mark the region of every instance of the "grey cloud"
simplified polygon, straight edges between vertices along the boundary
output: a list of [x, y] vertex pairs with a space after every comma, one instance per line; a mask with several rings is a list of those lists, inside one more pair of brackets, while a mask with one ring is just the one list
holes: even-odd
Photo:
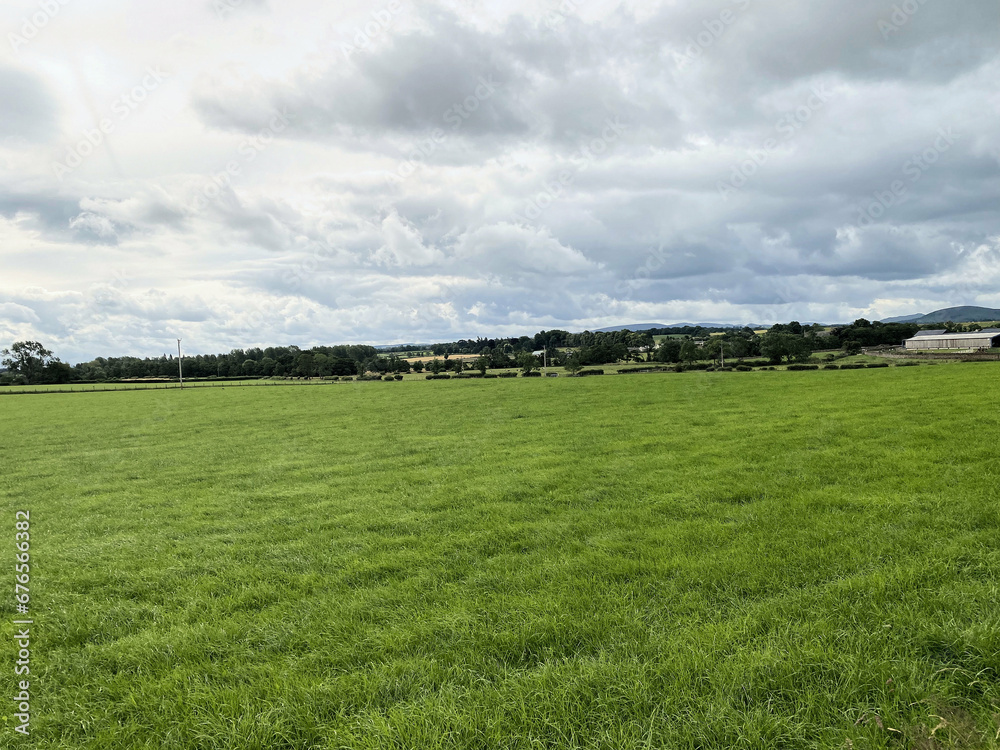
[[0, 140], [14, 138], [18, 138], [33, 142], [44, 142], [50, 139], [56, 131], [57, 105], [40, 77], [19, 69], [0, 65], [0, 102], [4, 103], [0, 109]]

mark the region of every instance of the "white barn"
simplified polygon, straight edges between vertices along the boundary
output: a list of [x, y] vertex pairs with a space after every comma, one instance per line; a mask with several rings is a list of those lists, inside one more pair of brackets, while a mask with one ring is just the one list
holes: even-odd
[[990, 348], [1000, 345], [1000, 329], [994, 328], [968, 333], [948, 333], [943, 330], [921, 331], [911, 338], [904, 342], [906, 350], [971, 349]]

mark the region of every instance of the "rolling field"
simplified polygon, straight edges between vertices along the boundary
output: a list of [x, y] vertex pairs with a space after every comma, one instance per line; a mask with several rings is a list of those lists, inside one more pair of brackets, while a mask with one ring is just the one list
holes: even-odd
[[[327, 388], [216, 388], [11, 397], [0, 400], [0, 487], [9, 542], [4, 558], [13, 576], [14, 512], [31, 513], [32, 737], [14, 735], [8, 700], [0, 747], [69, 748], [875, 748], [995, 748], [1000, 727], [1000, 388], [1000, 363], [829, 372], [693, 373], [622, 377], [349, 383]], [[13, 592], [4, 597], [0, 660], [13, 696]]]

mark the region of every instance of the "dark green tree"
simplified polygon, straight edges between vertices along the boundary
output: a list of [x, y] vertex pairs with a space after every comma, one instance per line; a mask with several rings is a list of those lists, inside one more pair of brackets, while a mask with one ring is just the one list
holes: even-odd
[[59, 360], [53, 356], [52, 352], [44, 348], [42, 344], [36, 341], [20, 341], [14, 343], [10, 348], [2, 350], [2, 364], [14, 373], [20, 375], [30, 384], [40, 382], [46, 367]]

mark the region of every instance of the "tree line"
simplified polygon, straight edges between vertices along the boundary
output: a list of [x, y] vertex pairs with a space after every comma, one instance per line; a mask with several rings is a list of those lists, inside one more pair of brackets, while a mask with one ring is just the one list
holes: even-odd
[[[533, 368], [546, 360], [551, 366], [578, 369], [586, 366], [630, 362], [682, 363], [708, 359], [764, 357], [774, 363], [806, 360], [817, 350], [843, 349], [852, 354], [863, 348], [899, 344], [923, 327], [913, 323], [884, 323], [858, 319], [850, 325], [830, 328], [816, 324], [805, 326], [796, 321], [774, 325], [761, 335], [750, 328], [709, 328], [698, 326], [646, 330], [572, 333], [562, 330], [541, 331], [532, 336], [466, 339], [429, 345], [430, 356], [410, 362], [401, 356], [411, 350], [407, 345], [380, 349], [366, 345], [315, 346], [304, 350], [296, 346], [236, 349], [227, 353], [183, 356], [184, 376], [191, 378], [271, 377], [315, 377], [422, 372], [461, 371], [465, 369]], [[25, 383], [30, 384], [177, 377], [178, 359], [170, 353], [159, 357], [101, 357], [72, 366], [59, 360], [38, 341], [17, 342], [3, 352], [2, 366], [8, 371], [0, 375], [0, 384]], [[978, 324], [939, 324], [952, 331], [977, 330]], [[476, 357], [451, 357], [458, 354]]]

